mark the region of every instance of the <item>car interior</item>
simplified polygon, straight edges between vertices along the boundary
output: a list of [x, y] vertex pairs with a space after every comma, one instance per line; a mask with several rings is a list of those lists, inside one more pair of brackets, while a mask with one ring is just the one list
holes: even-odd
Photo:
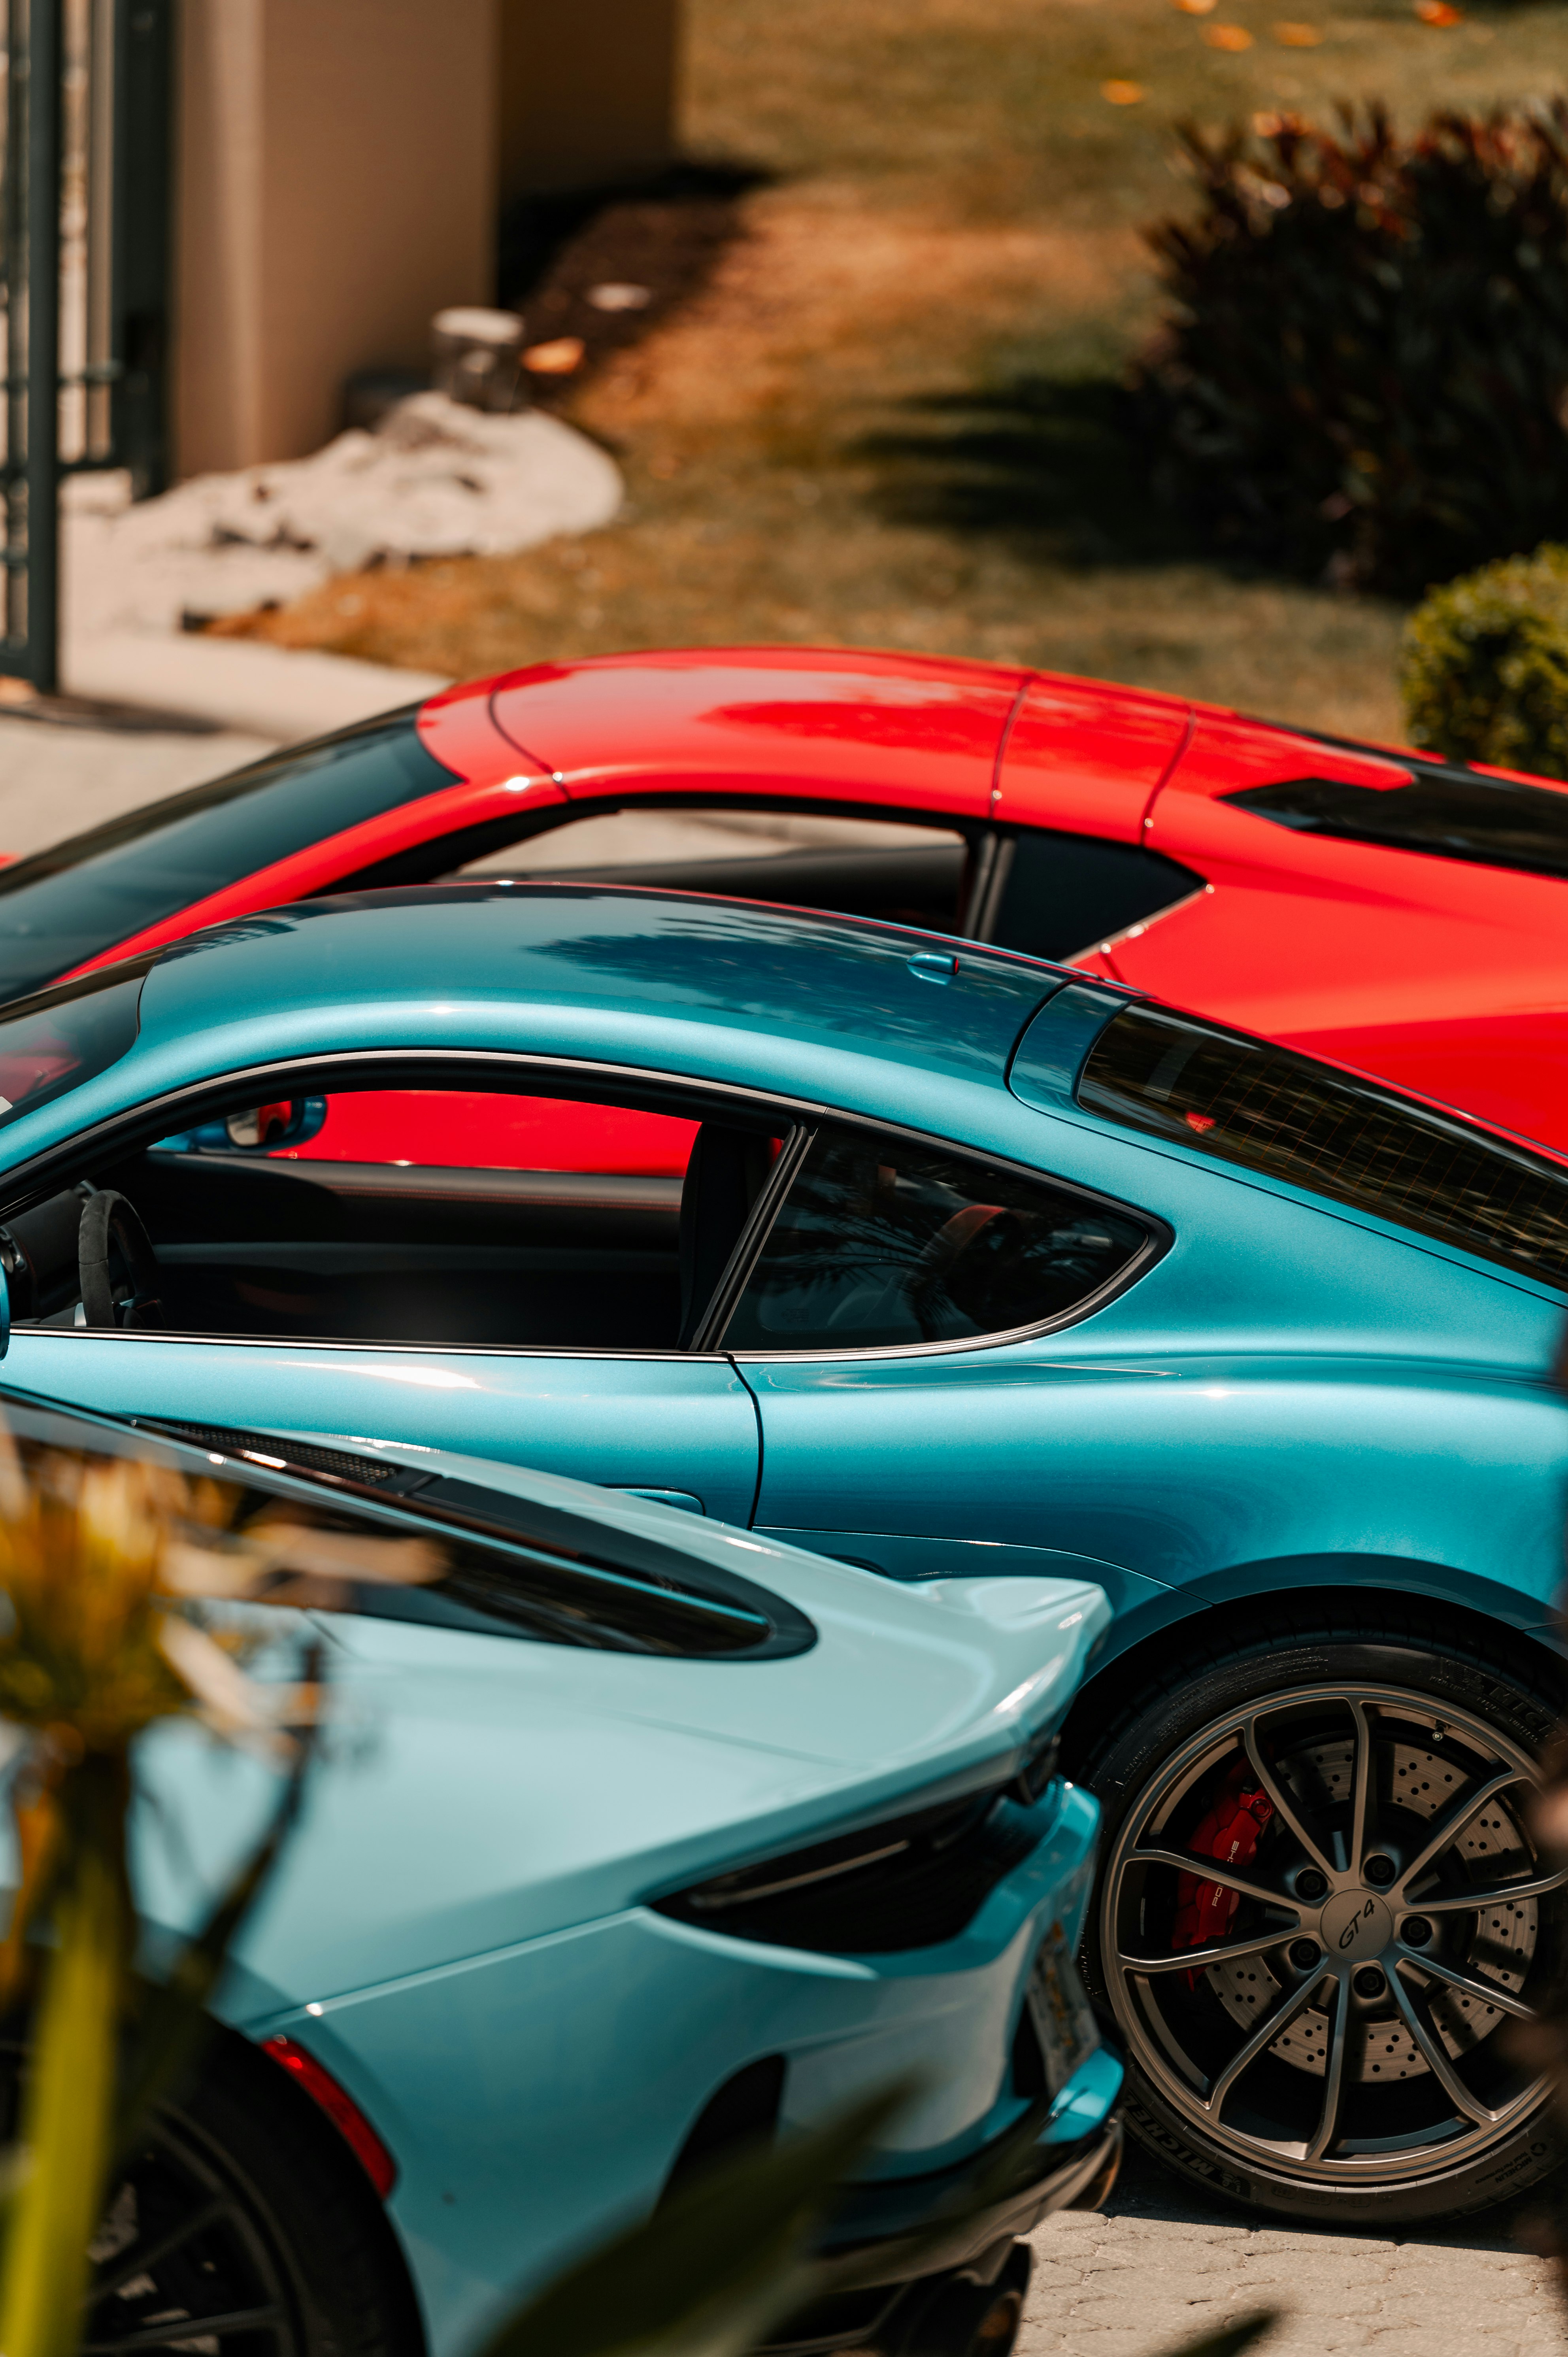
[[[755, 899], [919, 926], [1056, 960], [1082, 954], [1132, 924], [1146, 921], [1205, 888], [1202, 876], [1135, 845], [1048, 830], [972, 828], [725, 802], [708, 799], [601, 808], [560, 819], [523, 840], [487, 844], [450, 871], [459, 878], [601, 883]], [[388, 869], [371, 881], [416, 880]]]
[[[15, 1324], [163, 1328], [186, 1333], [330, 1338], [475, 1347], [549, 1345], [650, 1350], [686, 1348], [771, 1169], [782, 1132], [740, 1119], [688, 1119], [639, 1106], [427, 1089], [357, 1092], [235, 1106], [192, 1131], [100, 1162], [5, 1221], [0, 1237]], [[540, 1142], [556, 1125], [581, 1168], [518, 1167], [553, 1158]]]
[[872, 917], [949, 932], [960, 929], [971, 851], [964, 835], [948, 827], [722, 805], [623, 809], [572, 819], [521, 844], [506, 845], [462, 866], [464, 878], [612, 883], [760, 899]]

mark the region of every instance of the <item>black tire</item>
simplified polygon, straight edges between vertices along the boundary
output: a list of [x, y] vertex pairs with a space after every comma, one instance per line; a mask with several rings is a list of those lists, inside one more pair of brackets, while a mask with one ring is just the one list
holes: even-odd
[[[1568, 1892], [1534, 1853], [1525, 1811], [1530, 1782], [1562, 1708], [1552, 1669], [1499, 1632], [1496, 1645], [1438, 1638], [1394, 1610], [1361, 1620], [1353, 1602], [1327, 1626], [1281, 1617], [1235, 1642], [1189, 1649], [1093, 1738], [1079, 1771], [1102, 1800], [1101, 1875], [1084, 1958], [1091, 1988], [1128, 2054], [1128, 2129], [1173, 2170], [1251, 2210], [1326, 2224], [1385, 2227], [1476, 2212], [1520, 2192], [1560, 2166], [1568, 2146], [1546, 2093], [1499, 2035], [1549, 1985], [1568, 1953]], [[1257, 1895], [1150, 1859], [1194, 1856], [1193, 1843]], [[1517, 1882], [1532, 1888], [1472, 1909], [1465, 1895]], [[1199, 1951], [1210, 1958], [1197, 1971], [1174, 1960]]]
[[223, 2357], [421, 2357], [423, 2338], [406, 2272], [380, 2202], [351, 2152], [274, 2062], [236, 2039], [218, 2038], [185, 2100], [166, 2109], [112, 2190], [93, 2254], [98, 2274], [83, 2339], [107, 2357], [131, 2341], [142, 2352], [157, 2348], [149, 2332], [167, 2321], [168, 2346], [201, 2346], [213, 2336]]

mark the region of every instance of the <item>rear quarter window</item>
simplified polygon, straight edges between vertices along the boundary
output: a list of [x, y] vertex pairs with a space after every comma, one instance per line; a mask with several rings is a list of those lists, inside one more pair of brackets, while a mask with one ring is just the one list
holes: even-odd
[[866, 1349], [967, 1340], [1050, 1322], [1098, 1297], [1151, 1249], [1150, 1231], [1137, 1217], [1064, 1187], [905, 1141], [823, 1129], [815, 1135], [745, 1286], [725, 1336], [725, 1349], [746, 1351]]
[[1242, 1168], [1280, 1178], [1568, 1290], [1568, 1169], [1380, 1087], [1334, 1071], [1291, 1050], [1153, 1007], [1129, 1006], [1099, 1035], [1084, 1066], [1076, 1094], [1085, 1108]]

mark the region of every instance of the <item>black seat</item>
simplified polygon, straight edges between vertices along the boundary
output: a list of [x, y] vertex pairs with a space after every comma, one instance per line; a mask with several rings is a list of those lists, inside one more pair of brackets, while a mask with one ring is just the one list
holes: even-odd
[[757, 1133], [708, 1120], [701, 1125], [691, 1154], [682, 1190], [679, 1235], [681, 1293], [680, 1348], [689, 1348], [772, 1167], [773, 1141]]

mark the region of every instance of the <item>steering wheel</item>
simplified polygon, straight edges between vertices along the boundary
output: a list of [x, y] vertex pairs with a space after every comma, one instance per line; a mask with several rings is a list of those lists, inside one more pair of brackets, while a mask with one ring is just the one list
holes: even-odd
[[930, 1315], [936, 1296], [951, 1275], [957, 1263], [978, 1241], [994, 1229], [995, 1223], [1014, 1218], [1007, 1207], [973, 1203], [950, 1217], [926, 1246], [907, 1278], [908, 1297], [926, 1340], [937, 1339], [930, 1331]]
[[111, 1189], [91, 1193], [84, 1200], [78, 1229], [78, 1265], [84, 1324], [91, 1329], [161, 1328], [165, 1322], [160, 1295], [160, 1272], [147, 1232], [129, 1199]]

